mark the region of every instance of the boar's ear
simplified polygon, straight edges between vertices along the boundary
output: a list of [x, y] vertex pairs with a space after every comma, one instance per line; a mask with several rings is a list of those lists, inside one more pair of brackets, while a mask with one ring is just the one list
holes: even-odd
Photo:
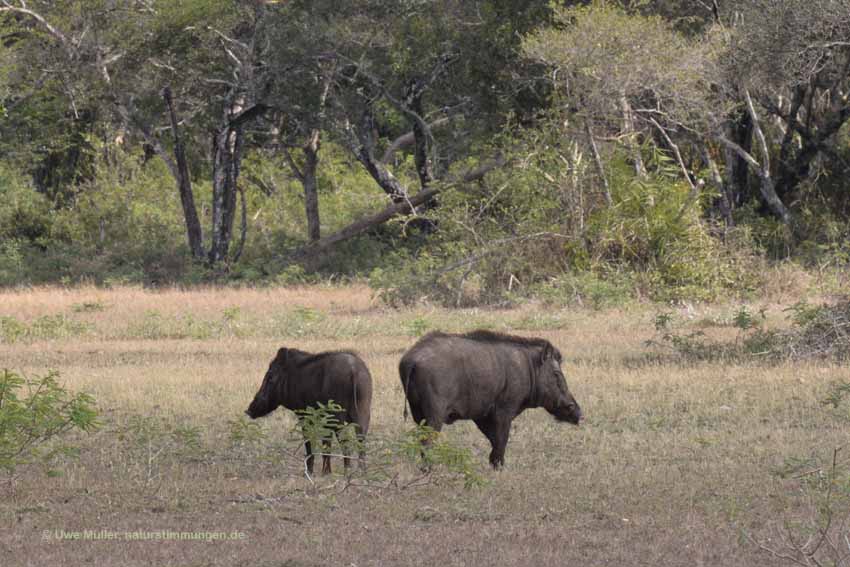
[[547, 341], [545, 345], [541, 354], [541, 358], [543, 362], [549, 361], [554, 359], [559, 365], [562, 361], [562, 357], [560, 351], [550, 343]]
[[286, 348], [280, 348], [277, 354], [276, 359], [281, 363], [286, 363], [288, 356], [288, 349]]

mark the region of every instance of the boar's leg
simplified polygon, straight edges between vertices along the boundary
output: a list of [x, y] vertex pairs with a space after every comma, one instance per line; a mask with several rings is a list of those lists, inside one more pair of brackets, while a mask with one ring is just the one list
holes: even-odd
[[344, 469], [347, 477], [349, 475], [349, 471], [351, 464], [352, 459], [351, 454], [351, 449], [350, 444], [343, 439], [340, 439], [338, 435], [343, 455]]
[[511, 418], [507, 416], [501, 416], [494, 414], [475, 420], [474, 420], [479, 429], [489, 440], [492, 448], [489, 460], [494, 469], [498, 469], [504, 466], [504, 456], [510, 430]]
[[[356, 435], [356, 440], [358, 456], [358, 463], [361, 471], [366, 471], [365, 435], [358, 432]], [[352, 453], [352, 446], [348, 443], [341, 443], [344, 457], [344, 468], [347, 476], [353, 460]]]
[[358, 453], [358, 457], [359, 467], [361, 471], [366, 471], [366, 461], [365, 440], [365, 436], [361, 434], [358, 434], [360, 449]]
[[[351, 415], [347, 415], [341, 420], [343, 427], [336, 431], [336, 435], [342, 450], [345, 473], [348, 476], [353, 458], [351, 456], [352, 442], [356, 439], [357, 444], [360, 449], [359, 453], [361, 460], [361, 469], [362, 467], [362, 459], [364, 458], [363, 445], [363, 436], [360, 432], [361, 428], [355, 418]], [[342, 431], [346, 435], [341, 435]], [[353, 433], [353, 439], [351, 434]]]
[[313, 475], [314, 456], [312, 452], [312, 448], [311, 444], [309, 440], [305, 440], [304, 447], [305, 445], [306, 463], [307, 471], [309, 475]]
[[331, 440], [326, 439], [322, 441], [322, 450], [323, 452], [322, 457], [323, 461], [322, 468], [322, 474], [326, 475], [331, 473], [331, 459], [330, 455], [331, 449]]

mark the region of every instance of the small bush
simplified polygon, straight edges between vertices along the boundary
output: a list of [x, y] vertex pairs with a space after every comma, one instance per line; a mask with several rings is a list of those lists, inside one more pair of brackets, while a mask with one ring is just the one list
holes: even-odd
[[658, 314], [655, 319], [655, 329], [659, 339], [648, 341], [648, 346], [660, 346], [671, 350], [686, 361], [776, 360], [780, 352], [782, 343], [782, 335], [776, 331], [766, 329], [764, 325], [765, 315], [763, 310], [756, 314], [751, 313], [746, 306], [742, 306], [734, 315], [732, 323], [738, 330], [738, 334], [733, 341], [722, 341], [709, 339], [704, 332], [699, 330], [685, 333], [672, 329], [673, 316], [669, 313]]
[[85, 393], [72, 394], [58, 383], [58, 372], [51, 372], [42, 377], [27, 378], [7, 369], [0, 372], [0, 468], [11, 474], [20, 466], [35, 462], [47, 464], [57, 455], [73, 455], [75, 451], [73, 446], [63, 441], [65, 435], [74, 430], [89, 432], [98, 427], [97, 413], [93, 398]]
[[637, 285], [633, 275], [627, 271], [619, 271], [607, 270], [600, 273], [595, 270], [570, 271], [549, 280], [537, 286], [531, 291], [531, 295], [542, 300], [546, 303], [558, 306], [575, 305], [591, 307], [595, 309], [599, 309], [622, 306], [632, 301]]
[[466, 489], [485, 485], [485, 480], [478, 470], [471, 452], [446, 441], [445, 437], [424, 424], [420, 424], [405, 433], [396, 447], [395, 451], [430, 472], [434, 467], [441, 467], [451, 474], [456, 474], [462, 476]]
[[23, 245], [22, 241], [15, 239], [0, 242], [0, 286], [10, 286], [22, 284], [27, 281], [25, 266], [25, 258], [22, 251]]
[[304, 440], [310, 442], [315, 451], [333, 451], [334, 440], [339, 448], [339, 453], [356, 455], [363, 447], [361, 442], [356, 433], [356, 425], [352, 423], [341, 423], [337, 416], [345, 410], [340, 405], [330, 400], [327, 404], [317, 403], [319, 404], [295, 412], [298, 417], [296, 426], [296, 430], [300, 433]]
[[830, 306], [826, 305], [814, 306], [804, 302], [799, 302], [788, 309], [790, 317], [794, 324], [794, 331], [788, 335], [786, 350], [788, 356], [794, 358], [830, 358], [841, 361], [850, 360], [850, 301], [846, 301]]
[[431, 324], [426, 317], [418, 316], [406, 323], [405, 327], [408, 335], [412, 337], [419, 337], [423, 335], [431, 328]]
[[828, 358], [839, 361], [850, 360], [850, 301], [831, 306], [813, 306], [804, 302], [799, 302], [786, 310], [791, 324], [789, 329], [782, 331], [767, 329], [764, 324], [765, 316], [763, 311], [753, 315], [746, 307], [742, 307], [733, 317], [732, 322], [739, 332], [733, 342], [708, 339], [702, 330], [685, 333], [672, 329], [672, 314], [663, 313], [656, 316], [655, 323], [656, 332], [659, 338], [648, 342], [652, 346], [665, 346], [687, 360], [759, 360], [778, 362], [788, 359]]

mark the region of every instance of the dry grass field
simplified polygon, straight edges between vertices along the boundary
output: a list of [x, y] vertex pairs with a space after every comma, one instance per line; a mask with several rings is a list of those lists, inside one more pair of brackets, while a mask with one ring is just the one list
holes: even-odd
[[[850, 416], [846, 403], [834, 409], [821, 403], [836, 381], [850, 378], [848, 368], [828, 363], [744, 364], [682, 363], [643, 344], [654, 336], [654, 306], [598, 311], [529, 306], [508, 310], [388, 309], [373, 301], [366, 287], [254, 290], [42, 289], [0, 292], [0, 317], [5, 317], [6, 339], [0, 342], [0, 366], [33, 376], [54, 368], [70, 390], [90, 392], [97, 401], [103, 424], [95, 433], [74, 436], [82, 449], [78, 458], [54, 464], [51, 472], [36, 466], [19, 469], [16, 481], [0, 485], [0, 565], [194, 566], [247, 565], [258, 567], [324, 565], [788, 565], [755, 544], [780, 550], [789, 530], [805, 540], [805, 522], [821, 518], [809, 499], [814, 481], [823, 481], [835, 447], [847, 446]], [[297, 448], [293, 416], [281, 410], [258, 423], [262, 438], [238, 442], [240, 420], [277, 348], [284, 345], [311, 351], [350, 348], [362, 354], [375, 379], [372, 425], [374, 439], [398, 437], [412, 426], [402, 420], [403, 396], [397, 374], [399, 356], [426, 329], [462, 331], [481, 327], [549, 339], [563, 351], [565, 375], [587, 418], [580, 428], [557, 423], [542, 410], [530, 410], [515, 420], [502, 472], [487, 469], [488, 443], [471, 424], [460, 422], [443, 430], [446, 441], [469, 449], [484, 486], [466, 488], [462, 479], [444, 471], [423, 479], [415, 466], [399, 461], [392, 478], [303, 477], [281, 451]], [[728, 324], [736, 305], [691, 308], [684, 315], [690, 326], [733, 339], [737, 331]], [[850, 554], [847, 526], [838, 526], [842, 494], [831, 495], [838, 505], [830, 536]], [[228, 538], [208, 541], [179, 539], [161, 533], [226, 533]], [[782, 304], [764, 305], [771, 325], [783, 323]], [[101, 533], [101, 539], [70, 539], [83, 530]], [[845, 448], [837, 463], [845, 466], [850, 448]]]

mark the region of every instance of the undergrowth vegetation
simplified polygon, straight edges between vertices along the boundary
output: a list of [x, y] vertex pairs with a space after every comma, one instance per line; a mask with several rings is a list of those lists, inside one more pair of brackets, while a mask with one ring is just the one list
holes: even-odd
[[825, 359], [843, 363], [850, 358], [850, 302], [845, 300], [835, 304], [812, 305], [806, 302], [798, 302], [785, 309], [789, 327], [782, 330], [768, 328], [765, 322], [765, 310], [753, 314], [745, 305], [734, 314], [729, 323], [739, 331], [733, 341], [710, 338], [702, 329], [686, 332], [676, 328], [673, 314], [667, 312], [658, 314], [655, 319], [655, 327], [658, 338], [647, 342], [651, 346], [658, 347], [674, 353], [684, 361], [731, 362], [754, 362], [776, 364], [786, 360]]
[[[743, 206], [736, 213], [737, 224], [728, 227], [713, 215], [717, 195], [705, 188], [697, 194], [683, 180], [670, 154], [649, 143], [641, 147], [648, 174], [636, 177], [624, 151], [612, 152], [606, 165], [611, 203], [605, 200], [586, 148], [577, 142], [561, 143], [564, 133], [553, 125], [528, 132], [509, 130], [492, 141], [493, 149], [512, 161], [512, 167], [495, 170], [480, 181], [443, 191], [437, 204], [419, 212], [419, 217], [400, 217], [314, 257], [295, 259], [287, 252], [305, 244], [300, 187], [282, 165], [275, 165], [258, 154], [247, 158], [243, 174], [252, 181], [246, 196], [246, 211], [253, 211], [240, 258], [214, 271], [189, 259], [176, 192], [159, 198], [171, 175], [158, 161], [143, 166], [138, 156], [117, 152], [95, 160], [96, 169], [71, 207], [56, 208], [41, 197], [33, 198], [28, 182], [5, 171], [0, 204], [0, 285], [17, 286], [50, 283], [92, 283], [104, 287], [138, 284], [153, 287], [172, 285], [191, 286], [214, 282], [235, 286], [280, 286], [366, 280], [384, 302], [398, 307], [423, 301], [453, 307], [515, 304], [533, 297], [554, 305], [578, 305], [603, 308], [639, 301], [708, 301], [751, 298], [772, 284], [765, 274], [772, 263], [790, 260], [838, 290], [844, 282], [841, 274], [850, 261], [844, 223], [811, 203], [791, 233], [788, 228]], [[323, 149], [325, 167], [319, 176], [323, 234], [338, 230], [375, 208], [372, 179], [348, 165], [342, 149], [330, 144]], [[194, 328], [188, 334], [216, 334], [216, 329]], [[209, 186], [197, 184], [198, 198], [206, 199]], [[154, 322], [139, 322], [139, 335]]]
[[713, 197], [709, 192], [698, 196], [680, 179], [670, 157], [656, 148], [647, 148], [647, 162], [653, 166], [650, 175], [635, 178], [624, 156], [615, 157], [610, 164], [611, 204], [607, 204], [592, 182], [593, 174], [579, 144], [559, 144], [556, 131], [533, 134], [512, 150], [518, 154], [534, 156], [507, 170], [496, 172], [475, 186], [443, 195], [440, 208], [426, 212], [440, 230], [429, 237], [427, 249], [397, 252], [370, 275], [370, 284], [391, 305], [412, 304], [424, 298], [446, 306], [459, 307], [481, 304], [505, 304], [533, 296], [554, 304], [575, 304], [601, 307], [625, 304], [639, 298], [657, 301], [712, 300], [747, 297], [763, 287], [766, 259], [748, 227], [724, 229], [707, 215]]

